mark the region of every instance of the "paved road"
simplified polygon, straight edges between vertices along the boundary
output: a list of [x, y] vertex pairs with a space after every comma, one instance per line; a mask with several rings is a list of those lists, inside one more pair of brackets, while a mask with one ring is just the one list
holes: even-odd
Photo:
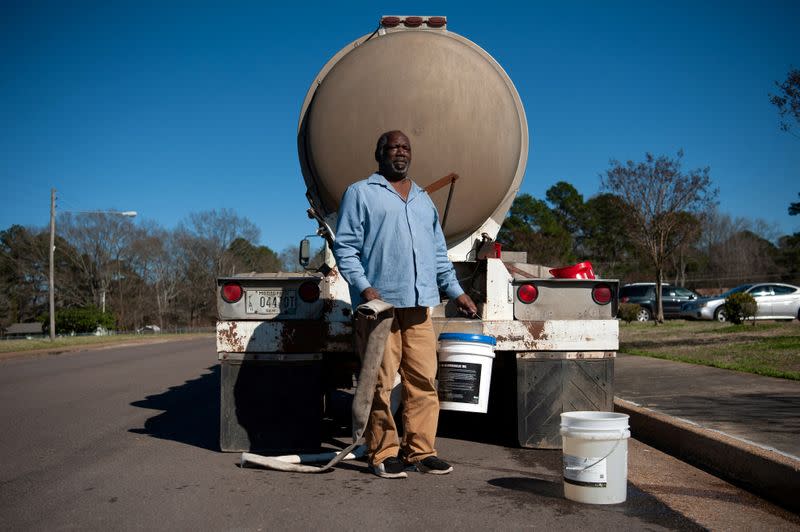
[[405, 480], [386, 481], [367, 474], [362, 463], [348, 464], [327, 475], [303, 475], [237, 468], [237, 456], [217, 451], [219, 374], [212, 339], [199, 339], [7, 360], [0, 365], [0, 528], [10, 530], [74, 529], [91, 530], [124, 529], [170, 530], [355, 529], [405, 530], [411, 527], [449, 530], [522, 529], [668, 529], [735, 528], [796, 529], [800, 522], [796, 517], [631, 439], [628, 502], [610, 507], [580, 505], [562, 498], [560, 451], [522, 450], [491, 440], [478, 422], [463, 426], [464, 417], [445, 416], [438, 450], [456, 466], [454, 474], [442, 477], [415, 474]]

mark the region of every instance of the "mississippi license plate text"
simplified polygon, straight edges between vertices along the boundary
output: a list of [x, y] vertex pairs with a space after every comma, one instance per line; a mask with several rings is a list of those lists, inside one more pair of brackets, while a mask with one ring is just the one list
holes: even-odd
[[247, 291], [246, 302], [246, 312], [250, 314], [265, 314], [269, 315], [280, 314], [293, 314], [296, 309], [296, 290], [288, 290], [274, 289], [272, 290], [251, 290]]

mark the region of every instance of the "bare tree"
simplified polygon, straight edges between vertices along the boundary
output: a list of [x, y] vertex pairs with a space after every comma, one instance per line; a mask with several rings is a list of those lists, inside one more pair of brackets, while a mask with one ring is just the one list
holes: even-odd
[[674, 251], [693, 237], [696, 228], [687, 223], [685, 213], [701, 213], [714, 204], [718, 190], [711, 188], [710, 168], [697, 169], [684, 173], [681, 168], [682, 149], [675, 158], [664, 156], [656, 157], [649, 153], [645, 154], [645, 160], [641, 162], [628, 161], [624, 164], [616, 160], [610, 160], [610, 167], [601, 178], [603, 187], [621, 197], [627, 206], [631, 226], [629, 234], [631, 241], [647, 255], [656, 272], [656, 322], [663, 323], [663, 310], [661, 298], [664, 266]]
[[[69, 256], [70, 260], [83, 276], [82, 283], [64, 287], [65, 290], [79, 290], [79, 292], [70, 294], [70, 298], [83, 304], [94, 304], [101, 308], [105, 306], [107, 296], [113, 285], [120, 286], [126, 266], [130, 261], [132, 250], [132, 244], [139, 235], [135, 225], [130, 219], [111, 214], [103, 213], [80, 214], [60, 213], [58, 222], [59, 234], [73, 246], [74, 250]], [[80, 293], [88, 288], [89, 293]]]
[[279, 255], [281, 262], [281, 270], [287, 272], [299, 272], [304, 270], [299, 263], [299, 246], [287, 246]]
[[153, 262], [151, 270], [157, 308], [159, 327], [164, 328], [166, 324], [166, 317], [172, 314], [172, 306], [176, 300], [179, 292], [179, 268], [176, 255], [176, 245], [174, 233], [161, 232], [153, 236]]
[[187, 220], [181, 223], [175, 233], [175, 251], [181, 278], [180, 292], [189, 314], [188, 321], [190, 325], [198, 325], [213, 322], [215, 314], [215, 280], [217, 276], [233, 274], [236, 266], [234, 258], [228, 251], [232, 243], [239, 238], [252, 242], [257, 241], [259, 236], [259, 229], [248, 219], [237, 215], [231, 209], [222, 209], [190, 214]]
[[137, 284], [136, 299], [140, 307], [135, 319], [136, 327], [156, 322], [163, 330], [167, 326], [172, 307], [176, 300], [179, 281], [179, 275], [174, 247], [174, 235], [153, 223], [146, 223], [142, 225], [143, 234], [133, 243], [132, 268], [143, 282]]
[[733, 285], [780, 275], [776, 264], [778, 251], [770, 241], [777, 239], [777, 229], [763, 220], [752, 220], [740, 217], [735, 218], [712, 210], [705, 218], [702, 225], [702, 234], [697, 247], [704, 258], [705, 267], [704, 278], [714, 284], [718, 289], [727, 288]]
[[226, 252], [237, 238], [241, 238], [250, 242], [258, 241], [260, 231], [248, 218], [240, 217], [231, 209], [222, 209], [189, 214], [188, 220], [180, 224], [179, 230], [197, 238], [204, 245], [198, 251], [196, 258], [203, 261], [208, 261], [212, 272], [216, 275], [224, 275], [233, 273], [230, 269], [232, 265], [228, 260], [229, 256]]
[[685, 286], [686, 280], [686, 274], [689, 257], [692, 251], [692, 247], [697, 241], [701, 232], [701, 219], [694, 215], [687, 212], [682, 212], [678, 215], [684, 219], [678, 221], [679, 231], [675, 231], [679, 235], [680, 241], [676, 243], [674, 250], [670, 257], [675, 276], [674, 279], [674, 284], [678, 286]]

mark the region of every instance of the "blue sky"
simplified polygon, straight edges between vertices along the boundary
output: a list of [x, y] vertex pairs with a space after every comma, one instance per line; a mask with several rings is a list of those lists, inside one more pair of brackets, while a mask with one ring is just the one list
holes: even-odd
[[788, 217], [787, 208], [800, 191], [800, 139], [778, 130], [779, 117], [767, 97], [792, 66], [800, 68], [800, 2], [532, 2], [522, 7], [510, 2], [407, 2], [399, 13], [394, 4], [375, 2], [298, 2], [295, 7], [272, 7], [266, 2], [99, 1], [47, 2], [0, 2], [0, 230], [14, 224], [44, 226], [48, 223], [50, 188], [58, 188], [59, 210], [138, 210], [137, 223], [151, 221], [171, 229], [191, 212], [227, 207], [252, 220], [261, 230], [261, 243], [279, 251], [316, 229], [306, 217], [305, 188], [297, 160], [296, 129], [302, 101], [315, 75], [333, 54], [355, 38], [372, 32], [384, 14], [446, 15], [449, 29], [474, 41], [493, 55], [513, 79], [526, 109], [532, 145], [522, 190], [540, 198], [557, 180], [569, 181], [587, 198], [599, 192], [600, 177], [611, 158], [641, 160], [646, 152], [673, 155], [683, 147], [685, 169], [710, 166], [723, 213], [774, 223], [780, 235], [800, 231], [800, 217]]

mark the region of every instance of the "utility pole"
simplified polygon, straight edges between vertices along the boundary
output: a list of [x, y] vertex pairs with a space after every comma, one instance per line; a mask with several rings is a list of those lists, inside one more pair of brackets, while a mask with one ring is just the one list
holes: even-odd
[[[56, 189], [52, 187], [51, 192], [50, 225], [49, 273], [49, 336], [51, 341], [55, 341], [55, 310], [54, 287], [54, 261], [55, 239], [55, 226], [56, 210], [55, 205]], [[66, 212], [75, 212], [81, 214], [110, 214], [128, 217], [136, 217], [138, 213], [135, 211], [64, 211]], [[105, 312], [105, 289], [103, 289], [102, 296], [102, 311]]]
[[49, 334], [51, 342], [55, 340], [55, 313], [54, 290], [54, 267], [55, 221], [55, 201], [56, 189], [52, 187], [51, 192], [50, 225], [49, 267]]

